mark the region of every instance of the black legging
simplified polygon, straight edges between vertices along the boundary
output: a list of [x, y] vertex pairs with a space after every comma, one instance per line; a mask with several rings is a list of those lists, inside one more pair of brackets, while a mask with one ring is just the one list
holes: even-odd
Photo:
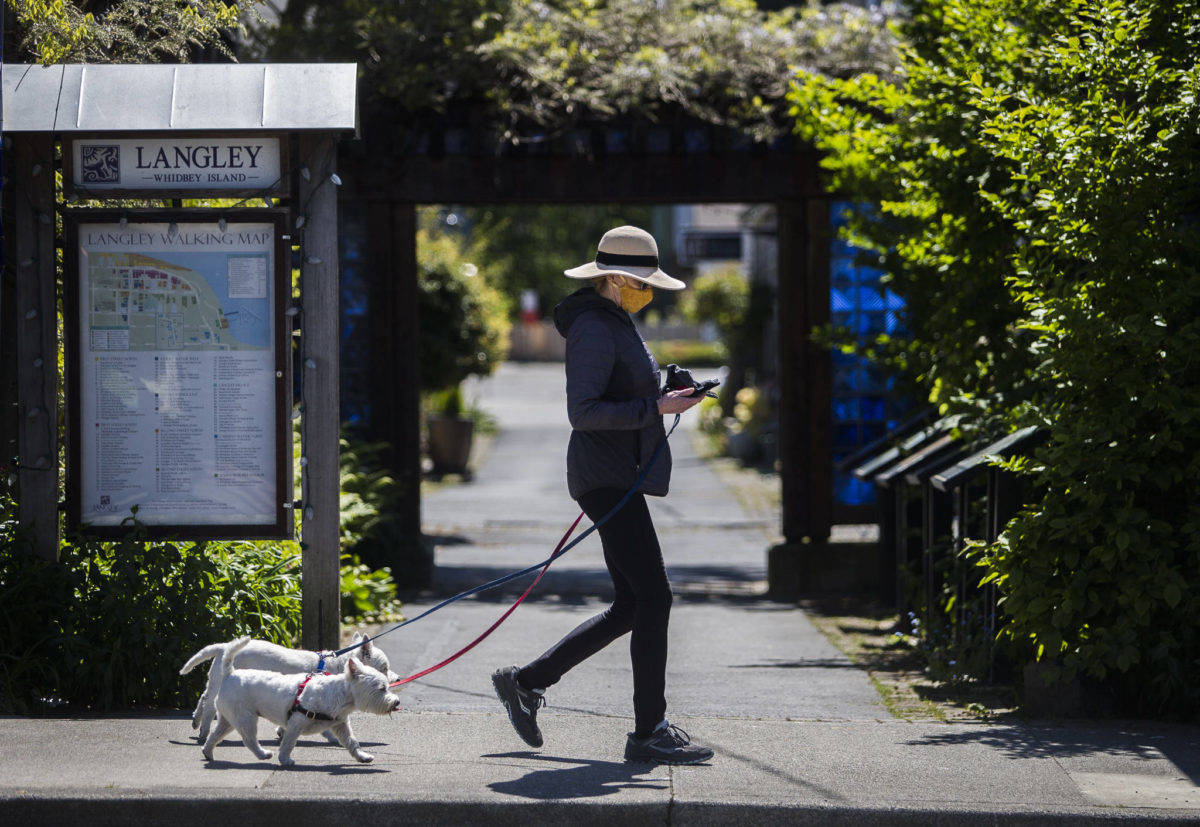
[[[632, 631], [630, 646], [634, 683], [635, 735], [646, 737], [665, 717], [665, 679], [668, 623], [672, 597], [657, 536], [643, 494], [636, 494], [606, 523], [599, 527], [605, 562], [613, 582], [615, 597], [610, 608], [584, 622], [518, 673], [518, 681], [528, 689], [541, 689], [555, 684], [563, 674], [626, 633]], [[623, 491], [605, 488], [587, 492], [578, 500], [588, 517], [594, 522], [610, 511], [623, 495]]]

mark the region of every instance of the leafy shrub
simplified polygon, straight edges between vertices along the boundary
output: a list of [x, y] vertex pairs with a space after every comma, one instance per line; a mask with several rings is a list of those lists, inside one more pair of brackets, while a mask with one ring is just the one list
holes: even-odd
[[356, 623], [375, 624], [401, 619], [400, 609], [401, 603], [396, 598], [396, 587], [388, 567], [373, 569], [363, 563], [355, 555], [342, 554], [341, 559], [341, 611], [344, 625], [352, 625]]
[[689, 290], [684, 292], [680, 299], [680, 311], [687, 320], [696, 323], [711, 322], [716, 325], [723, 338], [734, 336], [745, 319], [749, 304], [750, 291], [748, 281], [737, 266], [731, 265], [714, 269], [696, 278]]
[[[300, 552], [297, 543], [148, 541], [139, 532], [113, 543], [74, 535], [61, 543], [59, 563], [50, 563], [33, 556], [16, 523], [14, 504], [0, 501], [0, 628], [0, 712], [24, 714], [60, 707], [101, 709], [149, 706], [188, 706], [202, 690], [203, 670], [181, 678], [177, 668], [201, 646], [247, 634], [292, 647], [300, 638]], [[344, 554], [341, 561], [342, 616], [345, 624], [386, 622], [400, 618], [400, 605], [389, 568], [369, 569], [356, 555]], [[385, 542], [389, 529], [376, 507], [387, 500], [390, 481], [376, 472], [343, 474], [342, 545], [369, 550], [372, 542]], [[344, 460], [364, 457], [375, 445], [356, 450], [344, 445]]]
[[501, 294], [488, 284], [475, 265], [465, 259], [457, 239], [447, 235], [432, 235], [423, 229], [418, 231], [418, 272], [420, 296], [420, 382], [422, 390], [437, 390], [455, 387], [470, 375], [488, 375], [505, 356], [509, 326], [507, 303]]
[[356, 440], [343, 437], [340, 441], [339, 457], [340, 475], [340, 547], [343, 554], [352, 554], [372, 564], [389, 559], [389, 553], [403, 539], [393, 514], [403, 494], [400, 485], [384, 466], [382, 455], [391, 448], [387, 443]]
[[866, 75], [843, 83], [805, 75], [792, 93], [801, 132], [823, 150], [834, 188], [881, 204], [880, 217], [852, 219], [850, 239], [873, 252], [889, 281], [908, 299], [908, 341], [876, 340], [870, 354], [920, 381], [943, 412], [962, 412], [965, 431], [1003, 431], [1034, 423], [1050, 433], [1045, 445], [1006, 464], [1037, 492], [991, 546], [973, 549], [982, 577], [1000, 588], [1007, 640], [1056, 665], [1046, 674], [1105, 681], [1141, 712], [1195, 713], [1200, 704], [1200, 505], [1200, 291], [1197, 221], [1200, 181], [1195, 33], [1200, 27], [1200, 4], [1193, 0], [1097, 0], [1065, 4], [1051, 0], [927, 0], [903, 30], [911, 45], [899, 86]]
[[696, 340], [652, 340], [646, 343], [660, 366], [674, 363], [686, 368], [707, 367], [720, 367], [727, 363], [728, 351], [722, 342], [707, 342]]
[[300, 632], [299, 556], [293, 544], [150, 542], [136, 536], [110, 543], [76, 538], [62, 544], [57, 565], [31, 556], [19, 531], [7, 530], [0, 544], [0, 634], [5, 644], [0, 654], [0, 710], [25, 714], [64, 704], [95, 709], [153, 705], [186, 706], [202, 691], [203, 673], [180, 677], [177, 669], [202, 645], [246, 634], [291, 646]]

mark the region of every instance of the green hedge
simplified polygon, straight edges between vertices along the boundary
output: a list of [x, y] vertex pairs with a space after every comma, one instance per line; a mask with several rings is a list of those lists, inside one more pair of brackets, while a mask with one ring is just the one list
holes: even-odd
[[648, 347], [660, 365], [664, 366], [673, 363], [689, 369], [703, 367], [720, 367], [728, 363], [728, 351], [722, 342], [706, 342], [698, 340], [652, 340], [647, 342]]
[[0, 693], [0, 711], [20, 713], [46, 711], [60, 705], [96, 709], [193, 704], [202, 690], [204, 672], [180, 678], [178, 668], [203, 645], [247, 634], [291, 646], [299, 636], [300, 612], [299, 560], [294, 550], [270, 544], [147, 542], [137, 537], [109, 543], [78, 538], [62, 544], [57, 565], [31, 556], [19, 532], [8, 519], [0, 549]]
[[882, 205], [878, 216], [854, 216], [849, 235], [909, 301], [906, 341], [878, 338], [864, 352], [920, 382], [943, 413], [962, 413], [964, 431], [999, 432], [1034, 423], [1051, 433], [1047, 445], [1009, 463], [1039, 494], [1008, 525], [997, 543], [971, 551], [980, 577], [1000, 587], [1006, 641], [1030, 657], [1050, 660], [1052, 676], [1102, 681], [1135, 711], [1194, 713], [1200, 706], [1200, 525], [1200, 231], [1200, 125], [1197, 0], [928, 0], [915, 4], [901, 85], [865, 76], [841, 83], [804, 75], [791, 92], [800, 131], [822, 148], [833, 187]]
[[[293, 647], [300, 640], [300, 548], [296, 542], [151, 542], [138, 535], [112, 543], [71, 535], [60, 544], [58, 564], [49, 564], [33, 556], [16, 523], [14, 503], [0, 497], [0, 705], [0, 713], [37, 713], [60, 707], [97, 709], [191, 705], [202, 690], [204, 670], [180, 677], [177, 669], [201, 646], [247, 634]], [[343, 624], [370, 624], [400, 619], [400, 604], [390, 568], [365, 566], [358, 555], [383, 556], [379, 549], [395, 541], [397, 529], [386, 513], [399, 494], [394, 481], [376, 467], [381, 445], [342, 440], [341, 490], [341, 607]]]

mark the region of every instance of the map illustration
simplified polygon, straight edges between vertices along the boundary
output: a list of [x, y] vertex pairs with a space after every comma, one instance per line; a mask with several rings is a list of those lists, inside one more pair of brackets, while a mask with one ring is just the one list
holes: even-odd
[[86, 301], [92, 351], [263, 350], [270, 347], [269, 260], [264, 253], [165, 253], [171, 261], [136, 253], [94, 252], [87, 253], [87, 292]]

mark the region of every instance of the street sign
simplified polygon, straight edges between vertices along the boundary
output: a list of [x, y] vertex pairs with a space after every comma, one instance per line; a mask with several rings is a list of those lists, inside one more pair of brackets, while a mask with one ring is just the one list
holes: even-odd
[[279, 135], [256, 133], [223, 133], [218, 136], [207, 134], [178, 135], [110, 134], [71, 137], [65, 152], [64, 187], [68, 193], [88, 197], [134, 196], [155, 197], [246, 196], [250, 195], [281, 196], [287, 192], [286, 143]]

